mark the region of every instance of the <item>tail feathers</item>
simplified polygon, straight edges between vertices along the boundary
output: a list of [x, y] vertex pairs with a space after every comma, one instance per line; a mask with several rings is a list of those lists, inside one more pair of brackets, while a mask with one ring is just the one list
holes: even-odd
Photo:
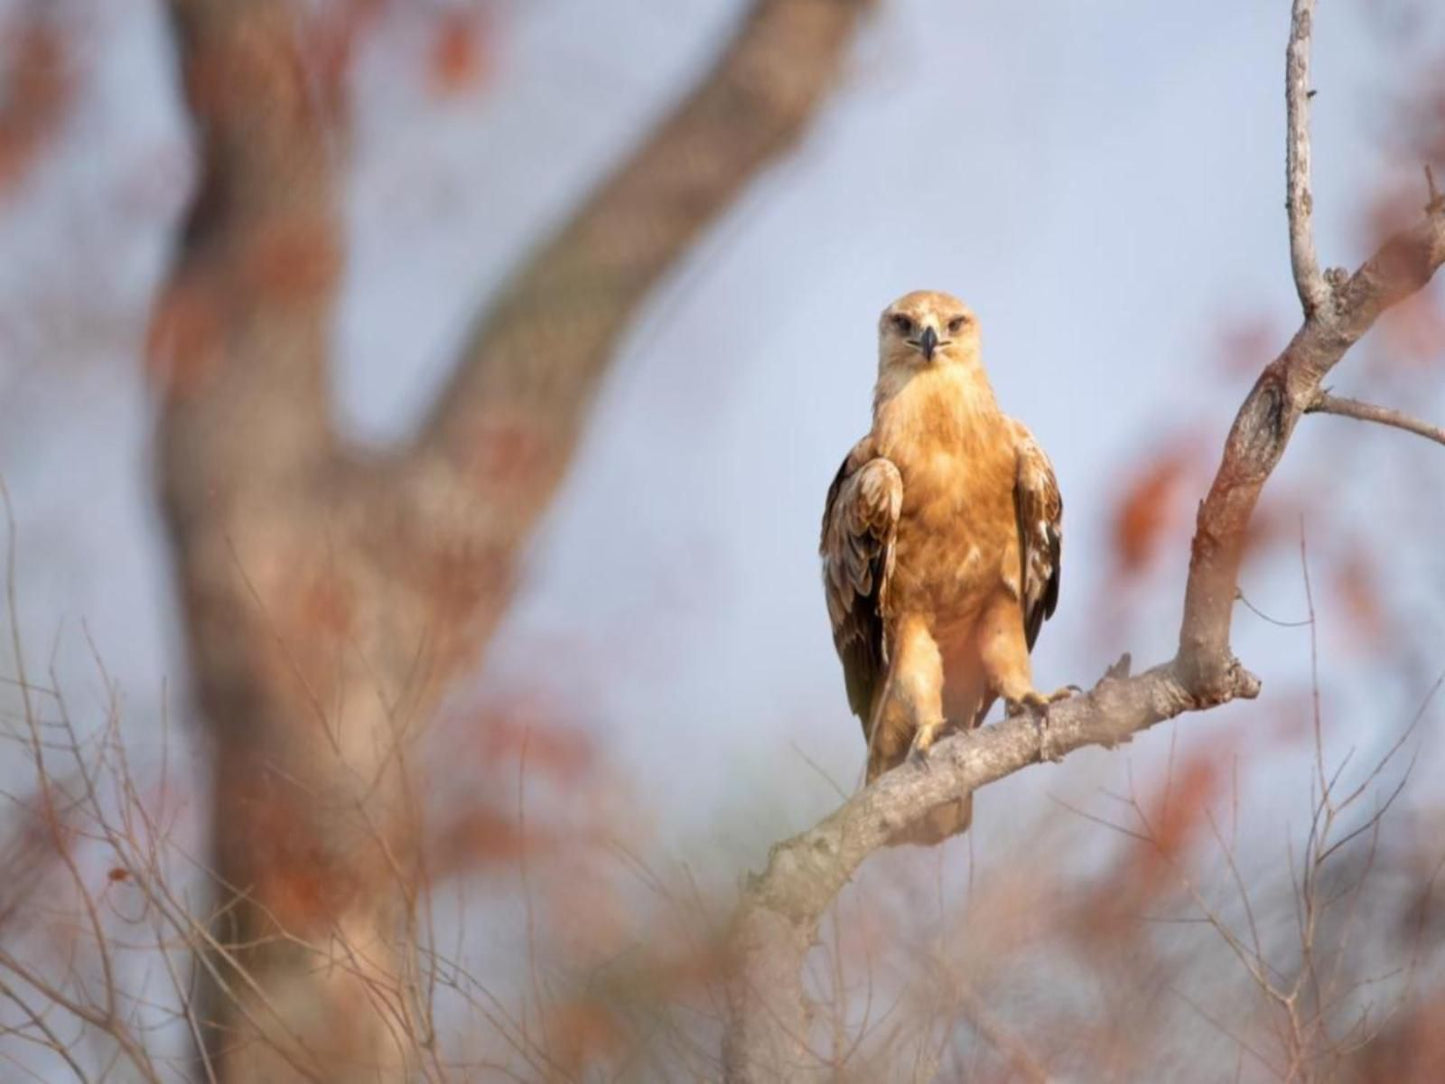
[[[934, 808], [919, 822], [894, 834], [889, 842], [890, 846], [909, 845], [934, 846], [967, 831], [971, 825], [973, 809], [973, 794], [960, 798]], [[989, 696], [984, 699], [973, 716], [972, 728], [980, 726], [995, 701], [995, 697]], [[870, 773], [869, 782], [878, 773], [874, 770]], [[957, 729], [951, 727], [946, 729], [946, 733]]]

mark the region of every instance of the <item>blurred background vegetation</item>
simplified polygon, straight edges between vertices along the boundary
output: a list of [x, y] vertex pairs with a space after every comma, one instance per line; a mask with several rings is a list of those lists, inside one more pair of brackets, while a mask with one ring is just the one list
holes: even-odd
[[[0, 1080], [718, 1080], [723, 933], [742, 873], [857, 787], [865, 750], [846, 705], [817, 582], [816, 519], [837, 461], [866, 426], [876, 312], [905, 289], [945, 288], [974, 305], [1001, 405], [1029, 423], [1054, 460], [1067, 507], [1062, 603], [1034, 658], [1041, 685], [1090, 684], [1120, 652], [1166, 658], [1177, 632], [1192, 519], [1239, 399], [1298, 324], [1283, 209], [1285, 2], [1226, 0], [1204, 7], [927, 0], [536, 0], [0, 1], [0, 473], [7, 495], [7, 619], [0, 674]], [[821, 1062], [836, 1080], [1432, 1080], [1445, 1060], [1438, 877], [1445, 854], [1436, 692], [1445, 673], [1444, 456], [1425, 441], [1335, 417], [1303, 423], [1255, 519], [1234, 648], [1266, 685], [1262, 698], [1157, 728], [1127, 747], [1025, 771], [979, 793], [973, 832], [940, 848], [879, 854], [837, 903], [809, 965]], [[1325, 261], [1353, 266], [1424, 203], [1423, 162], [1445, 170], [1445, 16], [1430, 3], [1352, 1], [1319, 12], [1314, 57], [1315, 218]], [[1337, 372], [1335, 389], [1445, 419], [1445, 298], [1438, 283], [1388, 316]]]

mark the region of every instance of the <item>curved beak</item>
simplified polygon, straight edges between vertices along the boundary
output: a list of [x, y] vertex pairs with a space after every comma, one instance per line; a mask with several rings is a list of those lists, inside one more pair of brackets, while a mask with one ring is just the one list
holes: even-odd
[[927, 327], [922, 331], [917, 344], [927, 361], [931, 361], [939, 341], [935, 330], [931, 327]]

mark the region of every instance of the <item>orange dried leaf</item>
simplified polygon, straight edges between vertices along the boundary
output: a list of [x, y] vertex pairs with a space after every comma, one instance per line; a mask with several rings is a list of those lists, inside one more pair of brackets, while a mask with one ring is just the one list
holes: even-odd
[[479, 83], [486, 69], [482, 35], [475, 19], [459, 13], [453, 13], [443, 18], [432, 45], [429, 68], [432, 87], [436, 93], [444, 95], [458, 94]]
[[1154, 844], [1164, 857], [1177, 859], [1205, 820], [1211, 802], [1217, 794], [1220, 774], [1220, 765], [1215, 752], [1211, 750], [1208, 754], [1200, 753], [1189, 758], [1175, 770], [1172, 785], [1160, 799], [1158, 812], [1154, 818]]
[[1356, 545], [1336, 567], [1333, 577], [1333, 589], [1343, 604], [1349, 617], [1352, 633], [1365, 643], [1379, 643], [1386, 630], [1386, 621], [1373, 565], [1367, 552], [1362, 546]]
[[60, 37], [43, 17], [34, 17], [8, 36], [0, 50], [0, 135], [0, 196], [15, 185], [59, 123], [63, 110], [72, 97], [73, 87], [67, 68], [67, 57]]
[[550, 846], [550, 837], [539, 829], [529, 828], [525, 837], [515, 821], [493, 808], [479, 805], [456, 813], [438, 832], [431, 848], [429, 871], [435, 879], [493, 864], [514, 862], [521, 854], [544, 850]]
[[299, 625], [303, 631], [320, 631], [334, 636], [343, 635], [350, 630], [355, 612], [354, 588], [340, 576], [324, 574], [313, 581], [299, 593]]
[[621, 1028], [613, 1015], [602, 1005], [593, 1000], [565, 1005], [556, 1011], [546, 1026], [550, 1056], [575, 1075], [585, 1067], [607, 1059], [619, 1052], [622, 1046]]
[[195, 388], [212, 366], [215, 354], [223, 344], [223, 316], [219, 292], [193, 277], [175, 282], [157, 301], [150, 325], [146, 354], [148, 375], [167, 395], [182, 395]]
[[1380, 321], [1386, 344], [1385, 360], [1405, 364], [1420, 365], [1438, 360], [1445, 352], [1445, 314], [1431, 291], [1422, 291], [1403, 300], [1382, 315]]
[[1221, 341], [1221, 364], [1228, 374], [1241, 376], [1258, 374], [1271, 359], [1279, 341], [1279, 336], [1273, 320], [1262, 316], [1230, 323]]
[[524, 749], [528, 771], [535, 770], [563, 781], [578, 781], [596, 762], [596, 749], [588, 735], [577, 728], [531, 718], [521, 719], [511, 716], [501, 716], [488, 721], [484, 752], [488, 759], [522, 757]]
[[302, 304], [330, 294], [341, 271], [342, 257], [333, 222], [320, 217], [310, 221], [291, 220], [254, 231], [247, 239], [247, 250], [244, 257], [244, 282], [265, 296]]
[[1113, 520], [1114, 545], [1119, 573], [1136, 576], [1148, 566], [1156, 554], [1167, 530], [1177, 521], [1183, 485], [1188, 476], [1192, 456], [1182, 449], [1177, 448], [1145, 463], [1128, 485], [1116, 508]]

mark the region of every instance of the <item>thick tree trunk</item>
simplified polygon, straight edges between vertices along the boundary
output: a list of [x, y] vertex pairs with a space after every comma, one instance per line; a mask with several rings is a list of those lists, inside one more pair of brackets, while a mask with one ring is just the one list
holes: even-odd
[[195, 691], [213, 743], [215, 913], [201, 964], [200, 1010], [210, 1071], [222, 1081], [406, 1079], [426, 1072], [430, 1041], [409, 938], [418, 885], [418, 818], [407, 775], [407, 745], [430, 717], [449, 677], [476, 659], [506, 605], [514, 558], [558, 485], [615, 342], [647, 291], [762, 167], [793, 143], [831, 84], [866, 0], [759, 0], [698, 89], [518, 278], [466, 347], [453, 383], [415, 444], [382, 461], [355, 456], [335, 439], [329, 417], [329, 324], [343, 255], [337, 193], [344, 99], [334, 24], [320, 31], [285, 0], [171, 0], [189, 103], [197, 122], [203, 176], [154, 325], [151, 358], [160, 401], [159, 476], [188, 635]]

